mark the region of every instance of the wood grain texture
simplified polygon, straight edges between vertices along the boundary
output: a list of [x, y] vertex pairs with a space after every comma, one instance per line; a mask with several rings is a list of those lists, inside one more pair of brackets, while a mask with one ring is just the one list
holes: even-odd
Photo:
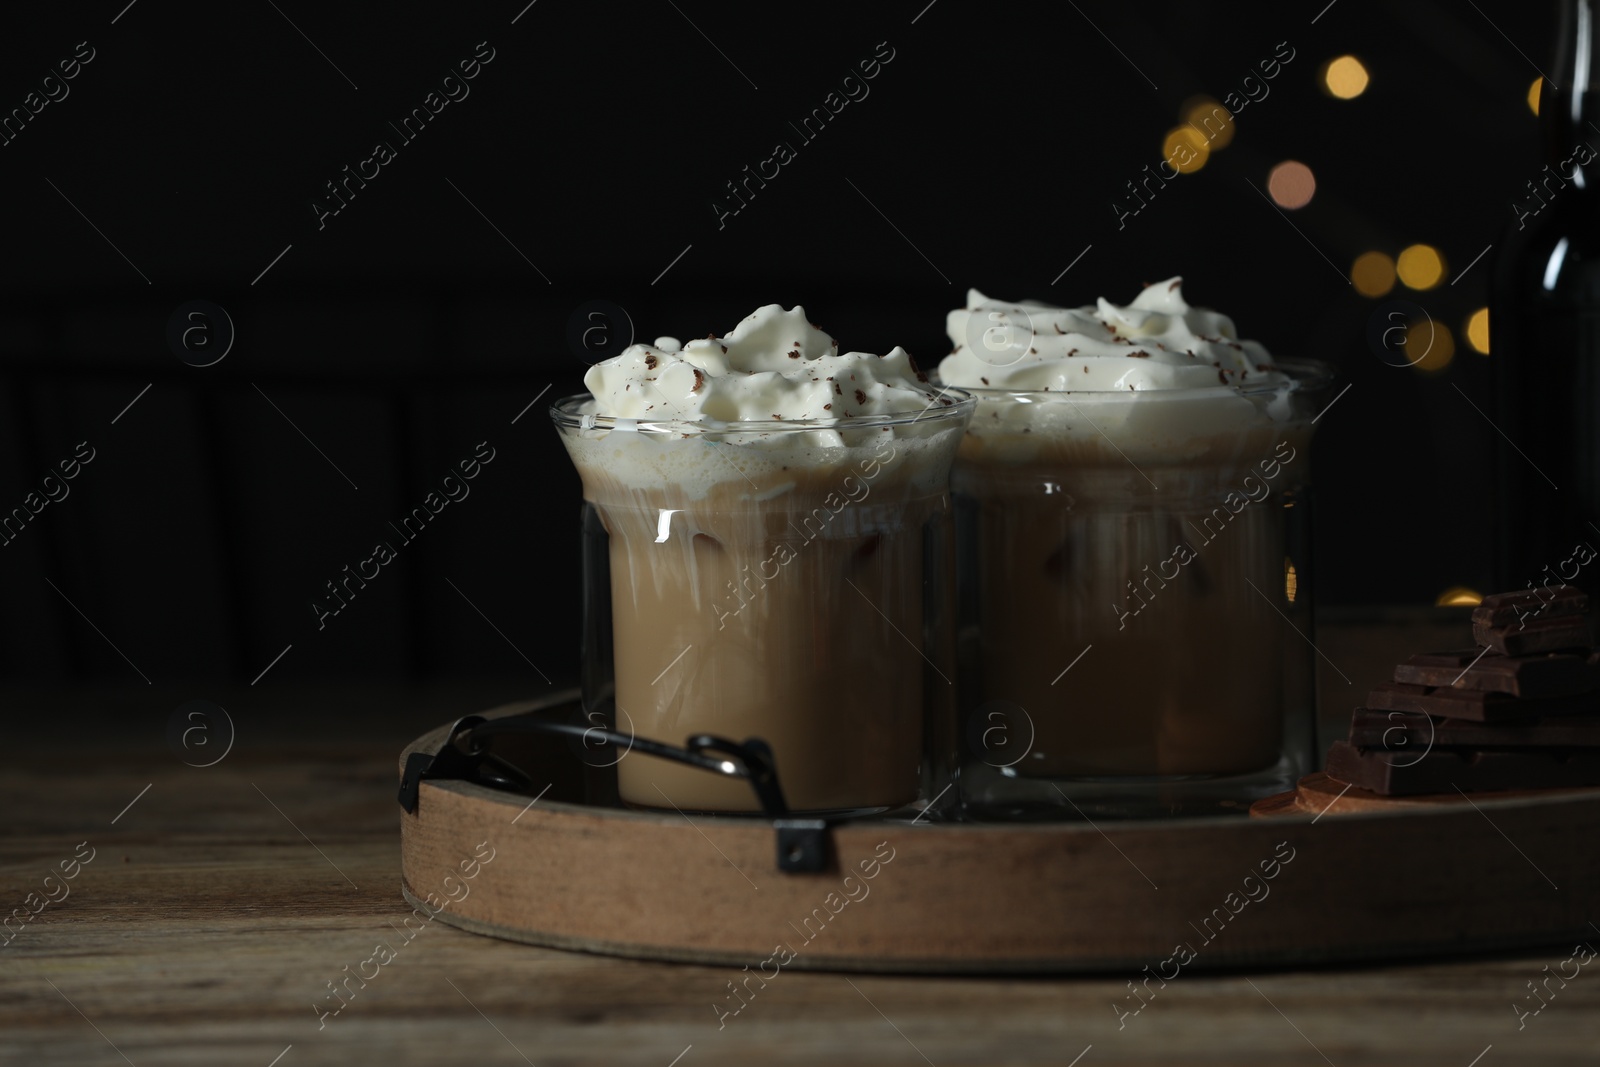
[[[1600, 1036], [1600, 978], [1588, 967], [1520, 1030], [1513, 1007], [1572, 947], [1397, 965], [1181, 973], [1120, 1027], [1112, 1003], [1128, 1004], [1136, 970], [1069, 977], [1002, 978], [846, 975], [785, 969], [720, 1029], [714, 1010], [741, 969], [632, 961], [481, 938], [433, 921], [321, 1031], [312, 1005], [346, 966], [356, 967], [411, 909], [400, 898], [400, 812], [394, 801], [395, 756], [410, 738], [456, 714], [540, 690], [538, 680], [499, 686], [475, 683], [434, 691], [270, 687], [210, 692], [142, 687], [108, 692], [0, 693], [9, 733], [0, 760], [0, 910], [19, 905], [44, 874], [87, 838], [98, 851], [62, 903], [47, 908], [0, 953], [0, 1064], [45, 1067], [201, 1065], [299, 1065], [614, 1064], [630, 1067], [713, 1064], [1046, 1065], [1087, 1067], [1168, 1062], [1305, 1064], [1349, 1066], [1412, 1064], [1465, 1067], [1492, 1045], [1477, 1067], [1509, 1063], [1592, 1064]], [[166, 717], [181, 702], [199, 695], [220, 701], [234, 715], [240, 739], [226, 761], [205, 771], [186, 767], [161, 746]], [[1309, 852], [1288, 867], [1268, 901], [1248, 907], [1222, 937], [1249, 939]], [[888, 892], [847, 908], [837, 921], [888, 922]], [[874, 884], [903, 872], [938, 879], [902, 852]], [[1106, 895], [1158, 894], [1130, 871]], [[1498, 836], [1484, 867], [1524, 863]], [[1552, 841], [1516, 840], [1544, 869]], [[1354, 677], [1357, 671], [1325, 634], [1317, 640]], [[950, 914], [941, 930], [958, 937], [963, 921]], [[152, 788], [112, 826], [111, 820], [148, 784]], [[606, 889], [618, 912], [630, 901]]]

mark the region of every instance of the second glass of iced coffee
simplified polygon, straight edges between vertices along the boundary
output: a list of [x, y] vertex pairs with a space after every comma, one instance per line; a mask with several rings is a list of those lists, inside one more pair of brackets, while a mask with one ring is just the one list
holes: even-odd
[[941, 380], [974, 391], [979, 403], [953, 473], [962, 557], [965, 739], [961, 790], [969, 814], [1005, 818], [1083, 813], [1148, 814], [1243, 810], [1251, 797], [1290, 788], [1313, 757], [1314, 651], [1310, 645], [1309, 450], [1313, 419], [1327, 400], [1328, 367], [1313, 362], [1273, 358], [1255, 341], [1241, 340], [1228, 316], [1186, 304], [1177, 277], [1145, 288], [1131, 303], [1068, 308], [992, 301], [977, 291], [946, 322], [955, 349], [940, 365]]
[[[763, 739], [772, 747], [788, 805], [797, 812], [861, 812], [894, 808], [916, 800], [925, 774], [925, 733], [930, 704], [950, 706], [953, 696], [950, 467], [975, 402], [960, 390], [937, 391], [899, 347], [883, 356], [845, 351], [795, 309], [768, 304], [726, 334], [682, 344], [669, 336], [631, 347], [587, 372], [589, 394], [558, 402], [551, 413], [583, 483], [585, 503], [585, 702], [625, 732], [678, 745], [696, 733]], [[626, 804], [690, 811], [747, 812], [757, 809], [749, 784], [635, 754], [617, 763], [618, 791]]]

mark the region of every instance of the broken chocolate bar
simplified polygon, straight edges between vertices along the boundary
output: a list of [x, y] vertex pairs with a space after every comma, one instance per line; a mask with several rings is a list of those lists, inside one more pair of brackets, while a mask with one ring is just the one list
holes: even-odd
[[1379, 749], [1362, 749], [1339, 740], [1330, 749], [1326, 769], [1329, 776], [1378, 794], [1389, 796], [1429, 794], [1578, 787], [1600, 785], [1600, 749], [1531, 748], [1518, 750], [1458, 750], [1435, 748], [1418, 758]]
[[1593, 691], [1600, 687], [1600, 656], [1559, 653], [1512, 658], [1482, 649], [1417, 655], [1397, 667], [1394, 676], [1396, 683], [1495, 692], [1530, 698], [1560, 696]]
[[1503, 724], [1430, 716], [1407, 711], [1357, 708], [1353, 714], [1348, 742], [1356, 747], [1422, 753], [1433, 747], [1600, 747], [1600, 701], [1592, 713], [1511, 720]]
[[1594, 644], [1593, 626], [1589, 618], [1583, 615], [1533, 617], [1522, 623], [1511, 623], [1501, 627], [1473, 621], [1473, 639], [1499, 653], [1510, 656], [1584, 648]]
[[1491, 691], [1390, 683], [1382, 683], [1368, 693], [1368, 707], [1377, 710], [1392, 710], [1480, 722], [1498, 722], [1544, 716], [1560, 716], [1600, 711], [1600, 695], [1592, 693], [1571, 694], [1557, 697], [1529, 698]]
[[1583, 591], [1575, 587], [1564, 585], [1523, 592], [1494, 594], [1484, 598], [1471, 614], [1472, 623], [1493, 626], [1519, 625], [1534, 619], [1583, 615], [1588, 611], [1588, 597]]

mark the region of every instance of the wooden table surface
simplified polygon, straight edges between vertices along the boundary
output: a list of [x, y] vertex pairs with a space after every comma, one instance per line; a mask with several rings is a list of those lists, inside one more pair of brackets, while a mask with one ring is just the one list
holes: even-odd
[[[401, 941], [395, 755], [406, 741], [447, 719], [542, 690], [511, 679], [426, 689], [270, 687], [179, 692], [147, 687], [0, 693], [7, 729], [1, 764], [0, 910], [39, 907], [49, 873], [94, 850], [74, 879], [0, 950], [0, 1065], [101, 1065], [520, 1064], [604, 1063], [662, 1067], [713, 1064], [1128, 1064], [1167, 1062], [1497, 1067], [1527, 1063], [1595, 1063], [1600, 1057], [1600, 966], [1583, 969], [1563, 984], [1554, 975], [1572, 945], [1488, 957], [1321, 970], [1181, 975], [1120, 1024], [1112, 1003], [1124, 1003], [1133, 974], [1029, 980], [851, 976], [785, 971], [720, 1030], [713, 1003], [722, 1003], [734, 969], [627, 961], [497, 942], [432, 922], [408, 944]], [[1317, 644], [1352, 682], [1324, 673], [1329, 730], [1396, 657], [1426, 644], [1448, 648], [1453, 632], [1325, 625]], [[232, 750], [212, 767], [187, 767], [165, 742], [168, 719], [186, 699], [213, 699], [228, 709], [236, 734]], [[337, 1016], [318, 1019], [330, 983], [354, 971], [385, 940], [398, 952]], [[1528, 984], [1547, 981], [1544, 1009], [1519, 1020], [1515, 1006], [1533, 1007]], [[1485, 865], [1520, 861], [1510, 845]]]

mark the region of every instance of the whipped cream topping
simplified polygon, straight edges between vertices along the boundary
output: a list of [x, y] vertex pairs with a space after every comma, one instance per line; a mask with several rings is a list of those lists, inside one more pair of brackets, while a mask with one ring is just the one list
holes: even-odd
[[1216, 311], [1189, 306], [1182, 297], [1181, 278], [1175, 277], [1146, 287], [1127, 307], [1100, 298], [1094, 306], [1063, 308], [1036, 302], [1007, 303], [989, 298], [974, 288], [968, 292], [968, 306], [948, 313], [947, 331], [956, 348], [939, 365], [940, 379], [949, 386], [1027, 391], [1078, 392], [1244, 388], [1287, 384], [1290, 377], [1277, 370], [1265, 348], [1256, 341], [1239, 339], [1232, 319]]
[[836, 340], [809, 322], [802, 306], [786, 310], [772, 303], [757, 309], [723, 337], [713, 336], [681, 344], [673, 337], [658, 337], [653, 345], [637, 344], [590, 368], [583, 381], [595, 398], [590, 414], [637, 420], [721, 421], [838, 420], [854, 417], [918, 412], [937, 405], [950, 406], [900, 346], [882, 356], [859, 352], [840, 352]]

